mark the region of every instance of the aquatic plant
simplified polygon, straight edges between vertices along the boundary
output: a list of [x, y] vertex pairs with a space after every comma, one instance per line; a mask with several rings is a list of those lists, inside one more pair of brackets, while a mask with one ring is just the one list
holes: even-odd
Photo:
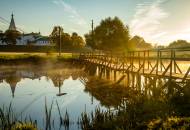
[[51, 120], [52, 110], [53, 104], [53, 100], [50, 106], [50, 108], [48, 108], [47, 103], [46, 97], [45, 100], [45, 115], [46, 127], [45, 125], [46, 130], [49, 129], [51, 129], [51, 124], [52, 124]]
[[9, 107], [5, 108], [4, 105], [1, 109], [0, 107], [0, 129], [5, 130], [37, 130], [37, 121], [32, 121], [31, 117], [30, 117], [29, 121], [26, 117], [24, 121], [21, 119], [19, 119], [17, 115], [14, 111], [12, 107], [12, 103], [10, 103]]
[[71, 123], [69, 115], [70, 114], [66, 111], [68, 110], [66, 110], [64, 118], [63, 118], [62, 114], [60, 110], [59, 104], [58, 103], [56, 99], [56, 103], [58, 110], [59, 116], [60, 126], [64, 125], [63, 126], [66, 128], [64, 129], [69, 129], [70, 123]]

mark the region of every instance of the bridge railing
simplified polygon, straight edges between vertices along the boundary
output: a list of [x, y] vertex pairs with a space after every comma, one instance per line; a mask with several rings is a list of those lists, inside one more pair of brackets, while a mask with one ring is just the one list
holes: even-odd
[[162, 74], [160, 75], [165, 76], [167, 75], [172, 76], [178, 74], [184, 75], [183, 81], [184, 80], [188, 77], [189, 77], [190, 69], [190, 48], [176, 48], [172, 49], [164, 49], [150, 50], [130, 51], [126, 53], [100, 52], [81, 53], [79, 57], [83, 60], [85, 60], [110, 67], [113, 66], [117, 69], [128, 70], [132, 71], [137, 70], [135, 71], [140, 72], [144, 73], [146, 70], [150, 70], [149, 74], [153, 74], [159, 75], [160, 71]]

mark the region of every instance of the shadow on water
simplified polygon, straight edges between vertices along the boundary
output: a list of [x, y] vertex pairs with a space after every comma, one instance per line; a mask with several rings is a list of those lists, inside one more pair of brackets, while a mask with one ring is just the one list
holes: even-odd
[[[94, 111], [90, 116], [88, 113], [84, 112], [75, 124], [80, 124], [82, 129], [118, 129], [116, 128], [125, 129], [148, 129], [148, 123], [154, 119], [160, 119], [165, 120], [169, 117], [190, 117], [190, 82], [182, 83], [178, 82], [174, 79], [164, 78], [160, 78], [148, 75], [144, 76], [140, 74], [136, 73], [126, 73], [120, 72], [106, 68], [101, 66], [97, 66], [92, 64], [87, 66], [87, 65], [68, 63], [66, 64], [59, 64], [48, 66], [40, 66], [32, 65], [23, 67], [0, 67], [0, 80], [9, 84], [11, 88], [12, 98], [14, 98], [17, 84], [19, 82], [24, 78], [35, 79], [40, 79], [43, 75], [48, 80], [52, 80], [54, 87], [57, 87], [57, 92], [55, 95], [62, 98], [68, 93], [61, 89], [64, 81], [70, 77], [74, 80], [79, 80], [85, 86], [84, 93], [90, 94], [91, 100], [92, 105], [95, 100], [100, 102], [100, 107], [104, 106], [107, 111], [103, 111], [99, 108]], [[60, 125], [69, 126], [73, 123], [70, 120], [69, 113], [67, 110], [63, 116], [62, 114], [60, 105], [57, 101], [51, 104], [49, 109], [47, 106], [48, 102], [48, 97], [46, 102], [45, 100], [46, 126], [48, 130], [56, 124], [55, 120], [51, 120], [51, 115], [53, 106], [57, 106], [57, 110], [58, 114], [57, 118], [59, 118]]]

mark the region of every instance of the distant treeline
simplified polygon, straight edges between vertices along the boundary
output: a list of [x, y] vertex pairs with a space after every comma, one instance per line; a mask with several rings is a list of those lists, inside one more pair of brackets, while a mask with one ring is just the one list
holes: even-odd
[[190, 42], [189, 42], [185, 40], [179, 40], [171, 42], [168, 46], [157, 46], [154, 48], [161, 48], [159, 49], [166, 48], [187, 48], [188, 47], [189, 49], [190, 45]]

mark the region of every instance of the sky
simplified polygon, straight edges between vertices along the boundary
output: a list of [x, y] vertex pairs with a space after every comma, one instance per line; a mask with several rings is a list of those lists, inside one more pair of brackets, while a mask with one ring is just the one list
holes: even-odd
[[0, 0], [0, 30], [4, 31], [8, 28], [11, 17], [12, 12], [14, 13], [14, 17], [17, 28], [22, 29], [25, 33], [36, 32], [40, 32], [44, 35], [49, 35], [52, 31], [54, 26], [58, 25], [62, 26], [65, 32], [69, 33], [76, 32], [81, 35], [88, 33], [91, 28], [91, 21], [93, 18], [95, 26], [98, 26], [101, 20], [109, 17], [113, 17], [117, 16], [122, 20], [124, 24], [129, 26], [131, 37], [137, 35], [142, 37], [148, 42], [160, 45], [167, 45], [175, 40], [181, 39], [185, 40], [190, 41], [190, 0]]

